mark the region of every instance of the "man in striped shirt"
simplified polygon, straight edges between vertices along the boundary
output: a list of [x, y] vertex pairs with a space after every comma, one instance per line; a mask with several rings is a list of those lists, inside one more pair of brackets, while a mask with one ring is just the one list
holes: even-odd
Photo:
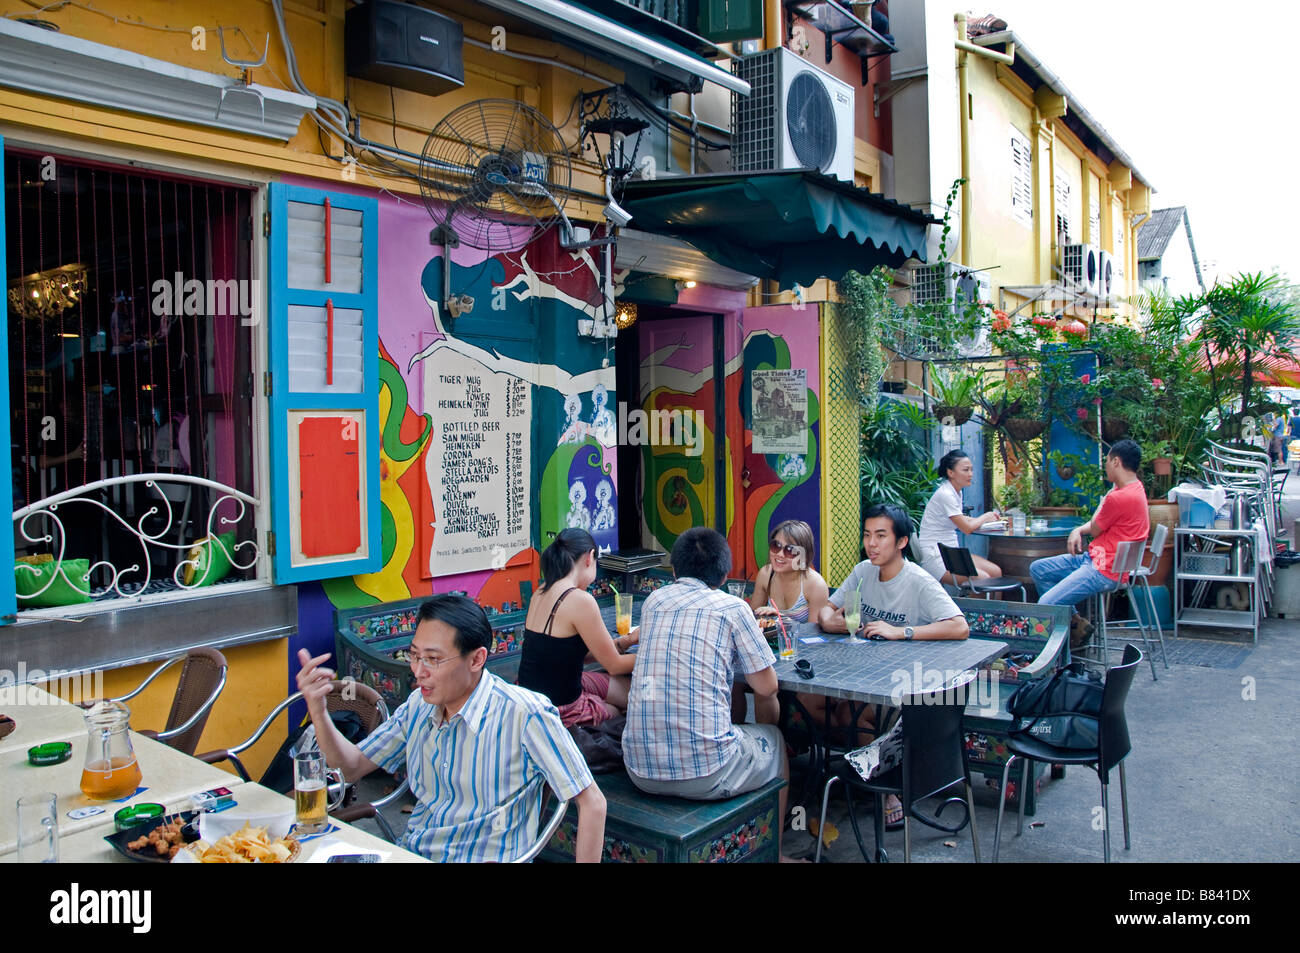
[[348, 742], [333, 725], [324, 704], [334, 672], [320, 666], [329, 656], [310, 657], [304, 649], [298, 653], [302, 666], [297, 678], [327, 762], [353, 781], [378, 768], [392, 772], [404, 766], [417, 803], [399, 845], [436, 861], [508, 862], [528, 851], [538, 831], [543, 782], [560, 798], [574, 800], [578, 809], [576, 860], [599, 863], [603, 842], [606, 804], [581, 754], [547, 697], [509, 684], [484, 669], [492, 639], [491, 627], [481, 608], [464, 596], [438, 595], [423, 603], [408, 655], [418, 687], [386, 722], [358, 745]]
[[[648, 595], [642, 607], [639, 642], [628, 705], [622, 751], [631, 782], [647, 793], [716, 801], [755, 790], [777, 778], [788, 778], [785, 745], [776, 723], [779, 713], [774, 657], [747, 603], [718, 590], [731, 566], [731, 553], [725, 538], [713, 529], [695, 527], [680, 535], [672, 550], [671, 561], [677, 581]], [[754, 691], [756, 724], [731, 724], [731, 690], [738, 671]], [[785, 818], [786, 791], [780, 791], [780, 817]]]

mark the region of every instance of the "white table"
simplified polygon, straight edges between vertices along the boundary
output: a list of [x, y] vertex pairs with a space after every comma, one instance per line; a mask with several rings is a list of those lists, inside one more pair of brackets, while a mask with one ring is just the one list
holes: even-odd
[[[49, 740], [65, 740], [72, 744], [70, 759], [58, 765], [36, 767], [28, 764], [25, 746], [0, 752], [0, 855], [14, 853], [17, 847], [16, 801], [20, 796], [45, 792], [56, 793], [60, 838], [106, 823], [111, 831], [114, 813], [125, 806], [150, 802], [169, 803], [210, 788], [233, 787], [241, 782], [237, 776], [183, 754], [157, 741], [132, 732], [131, 740], [142, 775], [143, 791], [125, 801], [94, 801], [81, 793], [80, 786], [88, 738], [86, 731], [80, 728], [76, 733]], [[104, 808], [104, 813], [77, 819], [67, 817], [69, 810], [91, 806]]]
[[15, 730], [0, 741], [0, 751], [21, 750], [24, 755], [28, 748], [51, 740], [64, 740], [78, 732], [85, 734], [84, 711], [37, 687], [30, 685], [0, 687], [0, 713], [11, 717], [15, 723]]
[[[369, 852], [384, 855], [384, 863], [428, 863], [425, 858], [405, 850], [354, 826], [331, 820], [338, 829], [326, 835], [304, 841], [298, 863], [310, 863], [315, 854], [332, 845], [344, 844], [350, 848], [349, 853]], [[115, 850], [105, 839], [113, 830], [110, 812], [108, 821], [64, 835], [61, 825], [59, 849], [60, 863], [136, 863]], [[221, 813], [223, 817], [235, 820], [241, 817], [257, 817], [276, 814], [293, 815], [294, 800], [255, 783], [232, 785], [237, 804]], [[189, 809], [188, 798], [166, 804], [169, 813]], [[0, 857], [0, 863], [15, 863], [16, 854], [11, 852]]]

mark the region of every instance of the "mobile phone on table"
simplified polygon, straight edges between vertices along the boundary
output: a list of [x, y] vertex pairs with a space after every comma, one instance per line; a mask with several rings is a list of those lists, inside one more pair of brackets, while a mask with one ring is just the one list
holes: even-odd
[[373, 853], [366, 853], [364, 854], [334, 855], [330, 857], [325, 861], [328, 863], [376, 863], [380, 862], [380, 855]]

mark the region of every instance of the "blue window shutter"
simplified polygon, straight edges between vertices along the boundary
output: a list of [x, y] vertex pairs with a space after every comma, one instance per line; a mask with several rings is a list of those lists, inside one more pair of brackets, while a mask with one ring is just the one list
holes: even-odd
[[275, 535], [274, 576], [276, 583], [294, 583], [377, 571], [382, 567], [380, 494], [377, 266], [378, 206], [376, 199], [272, 183], [270, 190], [269, 314], [271, 523]]
[[[12, 518], [5, 518], [0, 533], [0, 626], [14, 621], [16, 610], [16, 592], [14, 580], [14, 536]], [[0, 482], [5, 498], [13, 502], [13, 474], [9, 404], [9, 387], [0, 388], [0, 445], [10, 450], [10, 478]], [[0, 364], [8, 375], [9, 369], [7, 346], [8, 332], [0, 335]], [[6, 230], [0, 230], [0, 261], [6, 261]], [[0, 187], [0, 222], [5, 222], [5, 190]], [[4, 327], [8, 328], [7, 294], [0, 304], [5, 318]], [[0, 136], [0, 160], [3, 156], [4, 140]]]

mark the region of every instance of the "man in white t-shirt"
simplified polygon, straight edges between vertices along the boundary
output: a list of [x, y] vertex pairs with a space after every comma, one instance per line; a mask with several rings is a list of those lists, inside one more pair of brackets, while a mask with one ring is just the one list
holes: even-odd
[[[863, 545], [869, 559], [856, 565], [819, 613], [818, 623], [825, 632], [848, 633], [843, 610], [848, 599], [861, 592], [861, 633], [869, 638], [892, 640], [964, 640], [970, 631], [966, 619], [941, 584], [922, 567], [904, 558], [913, 530], [912, 520], [901, 508], [891, 504], [876, 504], [865, 510]], [[854, 706], [844, 701], [819, 713], [802, 694], [799, 699], [811, 715], [847, 728], [854, 724]], [[902, 821], [902, 807], [898, 798], [891, 794], [886, 801], [886, 828], [895, 829]], [[876, 731], [870, 707], [857, 711], [856, 725], [860, 737], [870, 738]], [[901, 734], [892, 731], [878, 739], [880, 745], [901, 745]]]
[[862, 631], [865, 636], [893, 640], [959, 640], [968, 637], [969, 627], [963, 615], [941, 584], [917, 564], [909, 562], [904, 556], [913, 532], [912, 520], [902, 509], [891, 504], [876, 504], [865, 512], [863, 544], [869, 558], [855, 567], [819, 613], [818, 623], [825, 632], [848, 633], [843, 608], [850, 594], [860, 591]]

